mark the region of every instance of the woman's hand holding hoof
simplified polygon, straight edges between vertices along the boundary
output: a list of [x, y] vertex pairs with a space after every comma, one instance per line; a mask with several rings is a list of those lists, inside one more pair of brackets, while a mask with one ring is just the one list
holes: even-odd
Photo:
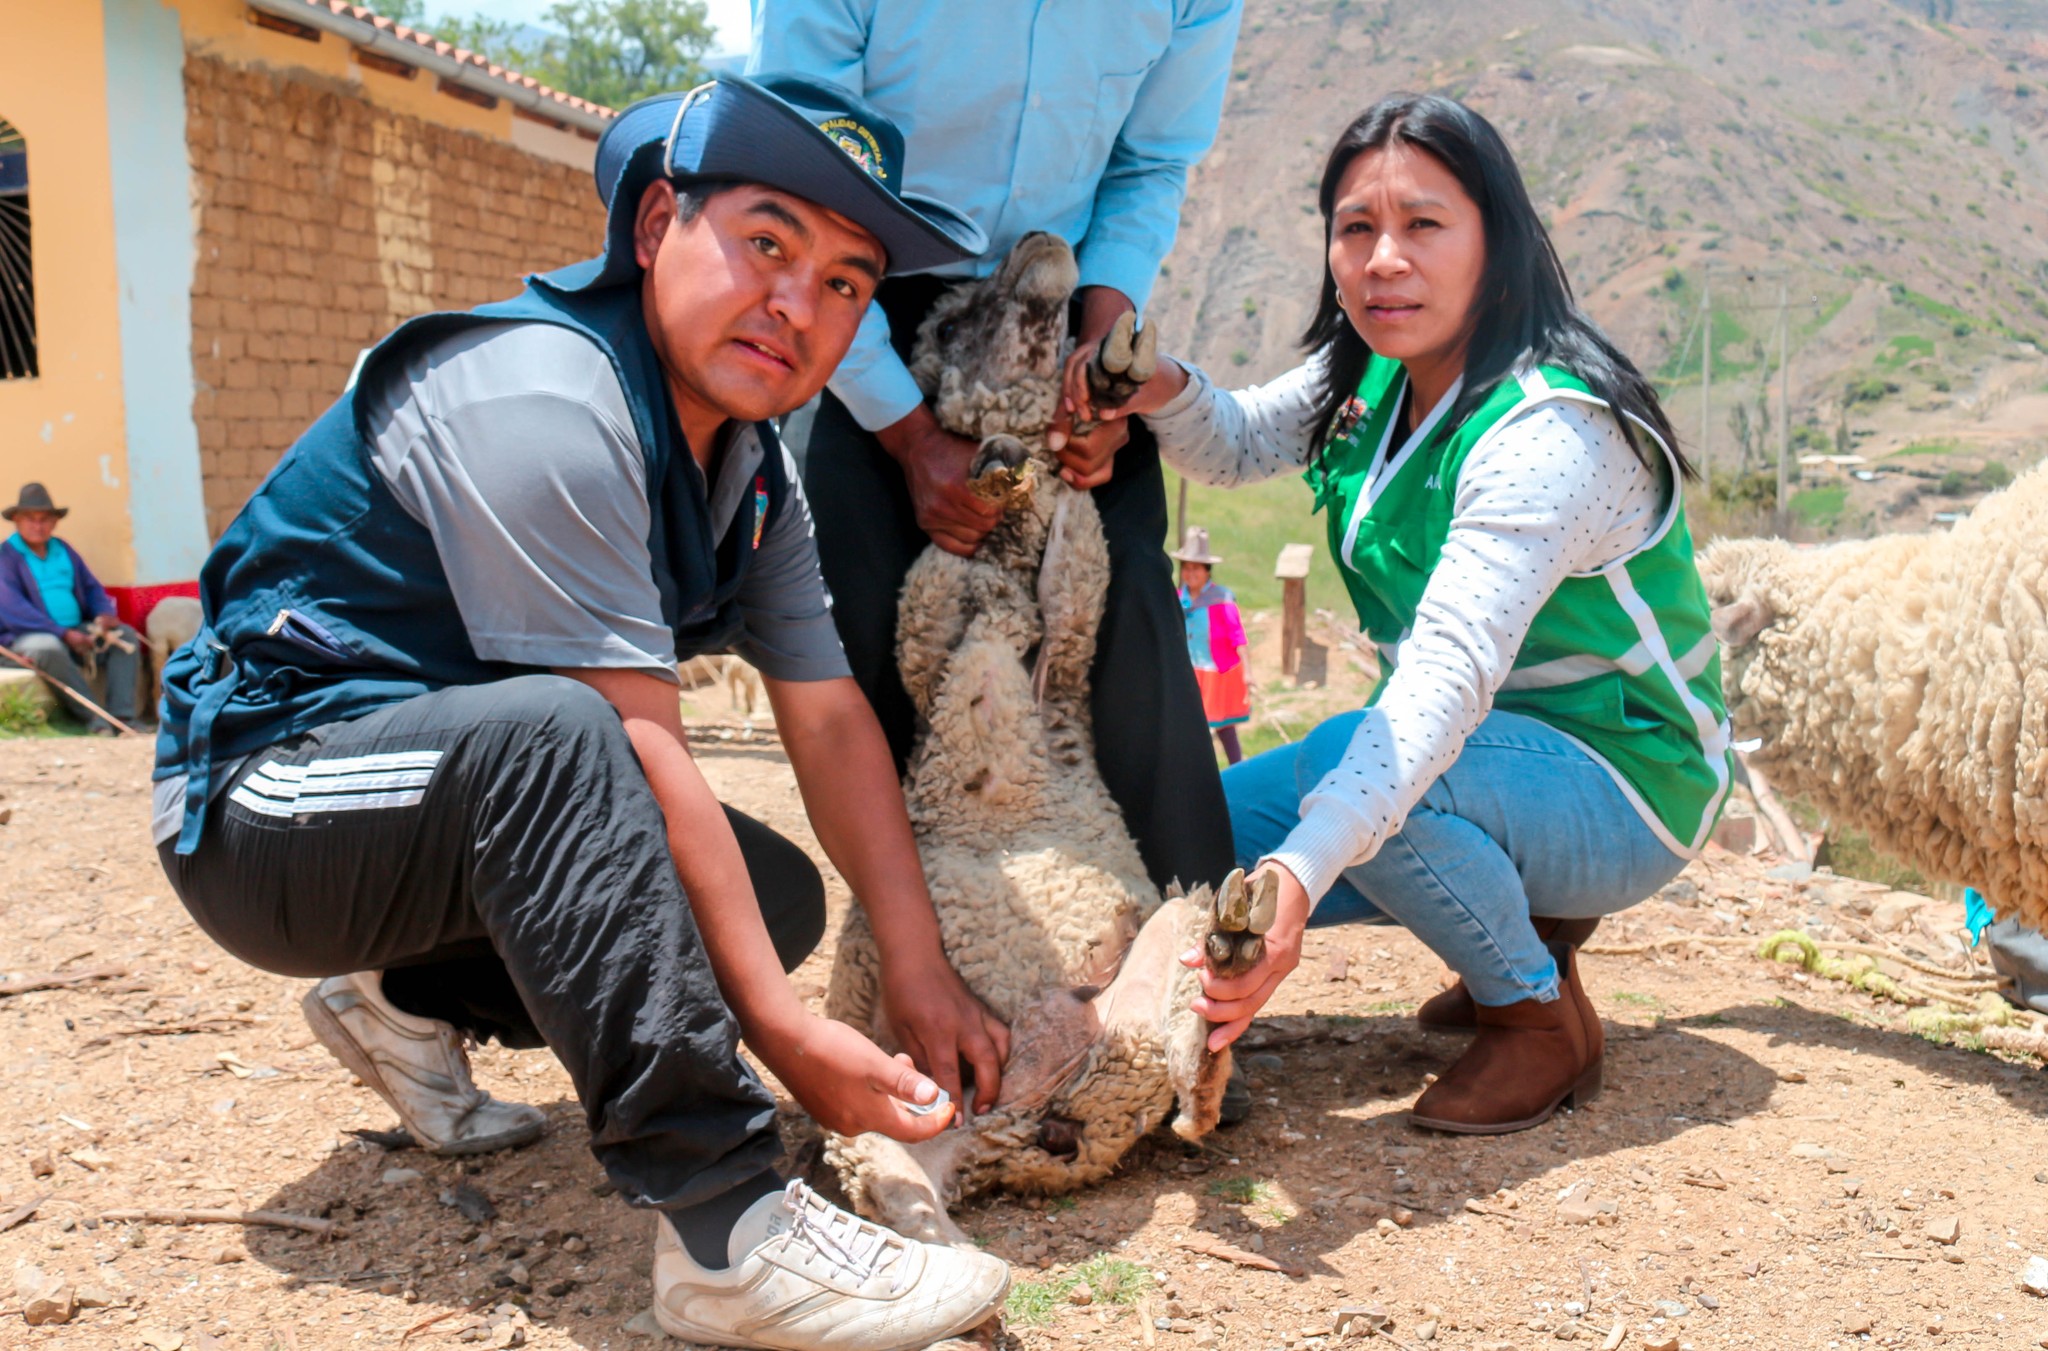
[[891, 1056], [850, 1025], [807, 1013], [788, 1031], [751, 1037], [749, 1045], [804, 1109], [825, 1128], [846, 1136], [874, 1131], [909, 1144], [937, 1136], [952, 1120], [952, 1112], [941, 1110], [922, 1117], [911, 1110], [912, 1105], [929, 1105], [939, 1098], [939, 1085], [916, 1068], [909, 1054]]
[[1191, 1007], [1213, 1025], [1207, 1044], [1210, 1052], [1219, 1052], [1235, 1041], [1300, 961], [1301, 946], [1310, 907], [1305, 889], [1285, 867], [1268, 861], [1247, 878], [1241, 871], [1233, 871], [1216, 894], [1214, 926], [1202, 945], [1182, 955], [1183, 965], [1201, 971], [1202, 993]]

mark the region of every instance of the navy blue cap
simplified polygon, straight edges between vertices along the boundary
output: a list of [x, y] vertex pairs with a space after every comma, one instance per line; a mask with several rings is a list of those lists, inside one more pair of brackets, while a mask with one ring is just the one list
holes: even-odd
[[924, 270], [977, 257], [989, 247], [985, 234], [966, 215], [936, 200], [903, 190], [904, 146], [900, 129], [865, 101], [836, 85], [796, 75], [723, 76], [694, 90], [651, 95], [616, 116], [599, 141], [595, 168], [598, 191], [608, 210], [606, 251], [588, 280], [577, 277], [576, 288], [620, 283], [639, 277], [632, 232], [639, 201], [647, 185], [662, 175], [682, 183], [699, 179], [747, 181], [782, 190], [836, 212], [866, 229], [884, 246], [889, 275]]

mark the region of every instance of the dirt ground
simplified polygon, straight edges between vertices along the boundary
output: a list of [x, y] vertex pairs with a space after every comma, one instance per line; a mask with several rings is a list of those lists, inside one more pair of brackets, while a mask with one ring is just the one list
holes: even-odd
[[[2038, 1068], [1917, 1039], [1903, 1029], [1903, 1009], [1755, 958], [1745, 940], [1787, 926], [1852, 940], [1897, 923], [1891, 939], [1941, 958], [1959, 916], [1843, 879], [1771, 880], [1763, 861], [1715, 849], [1663, 894], [1602, 929], [1596, 945], [1630, 947], [1674, 935], [1684, 941], [1584, 963], [1610, 1036], [1604, 1096], [1522, 1136], [1478, 1140], [1424, 1135], [1405, 1124], [1404, 1108], [1460, 1040], [1419, 1031], [1408, 1014], [1439, 984], [1435, 960], [1395, 929], [1322, 929], [1247, 1052], [1259, 1106], [1252, 1121], [1192, 1148], [1163, 1133], [1141, 1145], [1111, 1183], [1067, 1200], [986, 1199], [963, 1207], [964, 1227], [1017, 1269], [1011, 1330], [1025, 1347], [1322, 1347], [1349, 1306], [1376, 1311], [1351, 1327], [1353, 1343], [1465, 1351], [1550, 1345], [1802, 1348], [2048, 1345], [2048, 1305], [2017, 1283], [2029, 1257], [2048, 1250], [2048, 1092]], [[649, 1222], [608, 1197], [565, 1077], [545, 1052], [479, 1051], [478, 1079], [496, 1093], [542, 1105], [552, 1132], [531, 1149], [461, 1164], [383, 1148], [348, 1133], [392, 1128], [391, 1114], [314, 1043], [296, 1008], [306, 984], [253, 971], [215, 949], [171, 897], [146, 840], [148, 745], [74, 740], [0, 742], [0, 981], [117, 968], [123, 975], [0, 999], [0, 1225], [31, 1201], [33, 1214], [0, 1234], [0, 1346], [280, 1351], [396, 1346], [419, 1323], [408, 1346], [653, 1347], [634, 1320], [648, 1302]], [[702, 734], [700, 762], [727, 799], [811, 845], [787, 768], [767, 733]], [[277, 1229], [102, 1221], [105, 1211], [127, 1208], [274, 1210], [339, 1222], [332, 1238]], [[65, 1325], [29, 1327], [10, 1279], [24, 1264], [92, 1299]], [[1286, 1268], [1254, 1271], [1188, 1248], [1218, 1241]], [[830, 946], [797, 976], [808, 998], [822, 993]], [[489, 1202], [492, 1220], [450, 1205], [460, 1184]]]

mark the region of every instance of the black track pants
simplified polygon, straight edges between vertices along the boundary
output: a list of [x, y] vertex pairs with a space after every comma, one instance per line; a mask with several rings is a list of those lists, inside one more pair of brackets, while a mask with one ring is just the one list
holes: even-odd
[[[589, 1119], [593, 1151], [624, 1198], [640, 1206], [700, 1204], [772, 1166], [778, 1155], [773, 1098], [738, 1056], [738, 1028], [720, 993], [671, 857], [664, 819], [615, 710], [593, 689], [563, 677], [533, 676], [425, 695], [352, 721], [328, 725], [251, 757], [214, 802], [199, 850], [181, 859], [167, 842], [159, 852], [175, 888], [200, 927], [236, 957], [283, 976], [316, 977], [383, 969], [387, 996], [402, 1008], [520, 1046], [547, 1045], [566, 1067]], [[727, 809], [785, 968], [801, 963], [824, 932], [823, 882], [802, 851], [763, 825]]]
[[[1117, 453], [1112, 480], [1093, 491], [1110, 552], [1112, 572], [1092, 675], [1091, 699], [1098, 769], [1123, 813], [1154, 883], [1219, 883], [1234, 864], [1230, 822], [1186, 642], [1183, 615], [1162, 545], [1169, 527], [1157, 444], [1140, 420], [1132, 420], [1130, 442]], [[900, 682], [894, 652], [898, 596], [909, 568], [931, 541], [918, 526], [902, 469], [830, 393], [824, 395], [804, 448], [804, 486], [816, 520], [817, 543], [839, 633], [855, 677], [877, 714], [900, 770], [907, 764], [916, 729], [915, 712]], [[880, 296], [902, 351], [943, 286], [932, 278], [912, 277], [886, 283]]]

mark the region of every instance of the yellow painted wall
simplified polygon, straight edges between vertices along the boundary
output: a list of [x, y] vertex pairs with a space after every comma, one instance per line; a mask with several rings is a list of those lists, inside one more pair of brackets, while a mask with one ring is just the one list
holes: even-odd
[[[0, 115], [22, 132], [27, 144], [41, 375], [29, 381], [0, 381], [0, 498], [10, 502], [21, 483], [41, 479], [72, 513], [62, 529], [103, 579], [115, 585], [136, 580], [135, 521], [152, 503], [138, 497], [127, 453], [116, 210], [110, 164], [108, 50], [105, 10], [99, 0], [0, 0]], [[176, 15], [187, 52], [238, 66], [284, 71], [316, 86], [326, 81], [374, 106], [584, 168], [595, 154], [593, 142], [516, 117], [509, 100], [487, 110], [440, 92], [431, 72], [410, 79], [362, 66], [351, 43], [330, 34], [315, 43], [256, 26], [242, 0], [153, 0]], [[164, 227], [186, 219], [184, 203], [162, 202]]]
[[33, 380], [0, 380], [0, 491], [10, 503], [22, 482], [40, 478], [72, 513], [61, 530], [105, 581], [126, 582], [134, 571], [128, 504], [102, 8], [99, 3], [0, 0], [0, 114], [24, 135], [27, 149], [41, 375]]

